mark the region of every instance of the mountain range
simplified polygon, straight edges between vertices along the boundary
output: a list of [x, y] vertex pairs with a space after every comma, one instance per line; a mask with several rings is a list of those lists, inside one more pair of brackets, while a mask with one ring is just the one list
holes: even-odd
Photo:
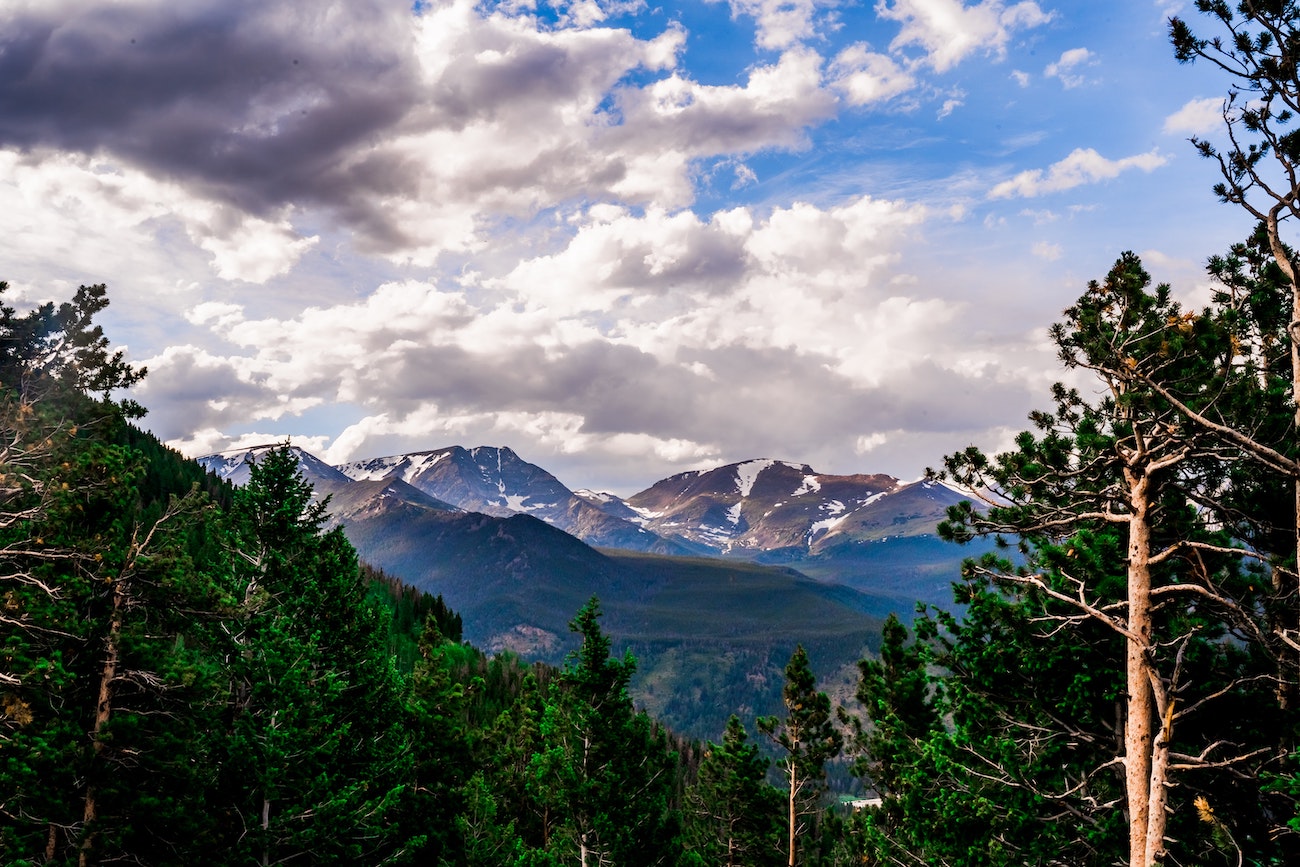
[[[777, 711], [784, 665], [797, 642], [806, 646], [821, 677], [848, 683], [857, 659], [876, 648], [881, 619], [892, 610], [906, 616], [918, 603], [950, 603], [948, 585], [965, 550], [938, 542], [933, 528], [961, 495], [933, 482], [904, 483], [885, 475], [834, 476], [817, 473], [805, 464], [759, 459], [666, 478], [625, 499], [606, 493], [571, 490], [550, 473], [507, 448], [454, 446], [333, 466], [295, 446], [300, 467], [365, 561], [440, 596], [464, 617], [466, 639], [489, 651], [509, 650], [556, 663], [574, 646], [566, 622], [591, 595], [601, 599], [605, 628], [618, 647], [632, 649], [640, 664], [634, 688], [638, 702], [679, 731], [715, 738], [731, 712], [749, 716]], [[201, 465], [236, 485], [248, 481], [249, 464], [270, 445], [200, 457]]]

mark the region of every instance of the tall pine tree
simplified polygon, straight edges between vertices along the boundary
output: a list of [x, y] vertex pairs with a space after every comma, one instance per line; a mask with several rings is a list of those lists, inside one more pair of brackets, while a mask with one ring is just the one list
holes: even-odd
[[784, 754], [778, 761], [786, 787], [787, 863], [790, 867], [807, 862], [801, 844], [816, 831], [821, 811], [821, 800], [827, 789], [825, 765], [840, 754], [844, 740], [835, 726], [829, 696], [816, 690], [816, 680], [805, 649], [799, 644], [785, 670], [784, 701], [786, 717], [760, 717], [758, 727]]
[[236, 858], [266, 865], [299, 858], [317, 864], [380, 863], [402, 856], [409, 844], [394, 819], [412, 784], [413, 770], [401, 682], [386, 649], [386, 629], [361, 580], [355, 552], [339, 529], [325, 530], [326, 504], [316, 500], [288, 446], [269, 451], [253, 467], [248, 485], [236, 492], [231, 543], [233, 596], [238, 603], [230, 625], [230, 698], [219, 789], [213, 796], [225, 815]]

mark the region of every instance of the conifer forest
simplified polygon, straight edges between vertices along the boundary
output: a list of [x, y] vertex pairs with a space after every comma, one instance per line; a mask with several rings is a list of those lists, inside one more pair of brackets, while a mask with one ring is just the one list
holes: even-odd
[[682, 737], [636, 707], [628, 689], [638, 662], [603, 632], [598, 597], [572, 613], [578, 647], [559, 668], [463, 643], [458, 612], [361, 561], [285, 446], [264, 455], [246, 485], [231, 487], [136, 426], [147, 409], [119, 395], [148, 373], [129, 364], [95, 320], [110, 302], [105, 285], [83, 285], [71, 298], [20, 312], [0, 291], [0, 863], [7, 865], [436, 865], [440, 867], [1062, 866], [1300, 865], [1300, 275], [1300, 259], [1284, 238], [1300, 214], [1300, 11], [1293, 2], [1197, 0], [1200, 19], [1169, 22], [1176, 59], [1218, 69], [1228, 87], [1223, 115], [1231, 148], [1196, 142], [1229, 213], [1257, 226], [1229, 250], [1207, 251], [1208, 303], [1187, 307], [1129, 251], [1087, 285], [1050, 330], [1060, 375], [1009, 450], [992, 455], [974, 447], [937, 459], [928, 474], [971, 494], [936, 531], [953, 544], [993, 540], [951, 577], [953, 604], [888, 618], [877, 656], [860, 660], [854, 700], [832, 701], [800, 646], [786, 665], [781, 714], [732, 719], [706, 743]]

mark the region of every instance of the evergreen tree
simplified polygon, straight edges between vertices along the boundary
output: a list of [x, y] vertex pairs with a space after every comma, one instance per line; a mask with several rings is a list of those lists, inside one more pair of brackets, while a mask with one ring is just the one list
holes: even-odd
[[[940, 532], [961, 542], [977, 534], [1019, 536], [1021, 563], [991, 556], [965, 567], [977, 590], [985, 579], [1020, 596], [1041, 611], [1039, 639], [1076, 645], [1086, 630], [1101, 628], [1103, 642], [1119, 642], [1118, 669], [1124, 672], [1121, 749], [1109, 765], [1122, 769], [1131, 866], [1146, 867], [1164, 860], [1174, 826], [1190, 813], [1190, 794], [1176, 789], [1177, 778], [1202, 779], [1227, 766], [1255, 776], [1269, 750], [1257, 750], [1258, 729], [1212, 725], [1207, 711], [1230, 695], [1276, 721], [1278, 708], [1261, 697], [1259, 685], [1276, 677], [1265, 614], [1274, 604], [1255, 571], [1262, 554], [1240, 546], [1232, 530], [1255, 517], [1239, 508], [1244, 491], [1258, 489], [1257, 480], [1227, 470], [1244, 452], [1187, 413], [1234, 413], [1234, 422], [1269, 424], [1268, 406], [1245, 399], [1259, 392], [1261, 379], [1249, 364], [1240, 364], [1240, 332], [1233, 329], [1231, 311], [1183, 312], [1163, 285], [1149, 292], [1149, 279], [1132, 253], [1123, 255], [1102, 284], [1094, 282], [1052, 333], [1065, 365], [1093, 371], [1103, 389], [1095, 403], [1060, 385], [1054, 389], [1055, 410], [1032, 415], [1039, 432], [1020, 435], [1016, 449], [990, 460], [974, 449], [948, 458], [948, 471], [972, 491], [987, 491], [988, 510], [956, 509]], [[993, 756], [985, 757], [1008, 783], [1017, 777]], [[1079, 779], [1094, 780], [1094, 771], [1082, 768]], [[1267, 852], [1265, 835], [1250, 835]], [[1022, 741], [1040, 737], [1027, 727]]]
[[853, 746], [857, 754], [854, 771], [880, 795], [897, 793], [905, 789], [909, 765], [919, 745], [940, 728], [938, 713], [935, 708], [933, 679], [926, 668], [930, 657], [927, 645], [919, 641], [909, 644], [907, 628], [891, 613], [882, 628], [882, 641], [879, 661], [859, 660], [860, 679], [856, 697], [865, 709], [871, 728], [855, 731]]
[[820, 801], [827, 789], [825, 764], [839, 755], [843, 745], [842, 734], [835, 728], [829, 696], [816, 690], [816, 681], [804, 648], [799, 644], [786, 668], [783, 695], [786, 714], [784, 720], [773, 716], [759, 718], [758, 727], [785, 755], [778, 761], [787, 787], [787, 863], [791, 866], [809, 861], [803, 855], [799, 844], [816, 830], [821, 809]]
[[[552, 832], [552, 817], [548, 811], [548, 804], [539, 799], [541, 789], [536, 782], [533, 758], [543, 750], [541, 729], [545, 710], [542, 688], [534, 672], [528, 672], [519, 686], [513, 702], [488, 725], [476, 747], [478, 775], [484, 783], [479, 791], [496, 801], [489, 809], [485, 799], [476, 793], [477, 784], [473, 780], [466, 797], [465, 835], [468, 842], [471, 838], [491, 839], [496, 830], [518, 841], [519, 851], [544, 852]], [[486, 860], [478, 860], [482, 867], [491, 867]], [[513, 840], [509, 845], [510, 852], [517, 848]], [[502, 863], [514, 863], [503, 857]]]
[[385, 646], [386, 627], [362, 585], [355, 553], [338, 528], [325, 532], [326, 503], [315, 500], [288, 446], [268, 452], [252, 469], [250, 482], [237, 492], [232, 516], [233, 594], [239, 605], [232, 619], [230, 718], [217, 800], [225, 813], [236, 859], [268, 864], [298, 858], [317, 863], [382, 863], [402, 855], [409, 843], [393, 819], [409, 791], [413, 772], [401, 684]]
[[146, 861], [183, 859], [211, 839], [209, 823], [193, 802], [206, 780], [217, 678], [211, 622], [194, 615], [215, 608], [216, 585], [196, 555], [195, 538], [207, 517], [203, 499], [178, 485], [147, 484], [147, 461], [124, 442], [125, 419], [139, 408], [111, 400], [111, 392], [135, 383], [144, 372], [132, 370], [109, 346], [93, 318], [108, 303], [102, 286], [82, 287], [71, 302], [44, 305], [22, 316], [0, 305], [0, 537], [4, 632], [0, 692], [0, 848], [16, 859], [93, 863], [133, 858]]
[[414, 762], [414, 791], [402, 814], [411, 835], [425, 838], [415, 851], [415, 862], [426, 864], [459, 864], [463, 856], [465, 827], [458, 794], [472, 771], [468, 739], [464, 724], [464, 698], [462, 685], [452, 680], [450, 652], [455, 646], [441, 635], [435, 614], [428, 614], [419, 644], [419, 657], [411, 677], [410, 714], [411, 749]]
[[1195, 137], [1191, 140], [1198, 153], [1216, 164], [1222, 179], [1212, 188], [1220, 200], [1241, 209], [1258, 222], [1260, 239], [1277, 273], [1276, 287], [1282, 291], [1285, 319], [1283, 348], [1292, 433], [1285, 443], [1277, 443], [1253, 428], [1210, 408], [1187, 407], [1188, 416], [1234, 443], [1247, 458], [1290, 479], [1292, 494], [1284, 508], [1291, 532], [1287, 551], [1278, 558], [1276, 579], [1284, 583], [1292, 601], [1290, 617], [1273, 625], [1280, 640], [1292, 650], [1291, 667], [1300, 671], [1300, 572], [1296, 571], [1300, 545], [1300, 468], [1294, 434], [1300, 422], [1300, 270], [1284, 235], [1286, 221], [1300, 217], [1300, 132], [1294, 125], [1300, 113], [1300, 6], [1293, 0], [1196, 0], [1195, 8], [1210, 19], [1217, 32], [1212, 38], [1198, 37], [1186, 20], [1176, 16], [1169, 20], [1170, 36], [1176, 59], [1184, 63], [1204, 61], [1226, 74], [1229, 88], [1221, 110], [1228, 146], [1219, 149], [1207, 138]]
[[673, 760], [662, 733], [656, 733], [647, 715], [635, 712], [627, 689], [636, 664], [630, 653], [620, 659], [610, 657], [610, 639], [599, 629], [600, 606], [594, 597], [578, 613], [569, 627], [582, 637], [582, 643], [553, 683], [541, 722], [543, 749], [531, 761], [535, 796], [548, 812], [543, 833], [548, 853], [559, 863], [575, 863], [582, 867], [610, 864], [623, 866], [668, 864], [674, 862], [675, 820], [668, 807], [673, 781]]
[[704, 864], [722, 867], [775, 867], [785, 862], [782, 844], [782, 800], [779, 793], [766, 782], [770, 762], [750, 739], [739, 717], [732, 715], [728, 722], [721, 743], [709, 744], [698, 772], [697, 780], [687, 793], [691, 850]]

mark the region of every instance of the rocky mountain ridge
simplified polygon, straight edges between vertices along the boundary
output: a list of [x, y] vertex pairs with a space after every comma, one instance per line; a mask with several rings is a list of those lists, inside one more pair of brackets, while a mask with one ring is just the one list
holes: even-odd
[[[687, 557], [594, 547], [528, 513], [488, 514], [434, 497], [412, 484], [432, 465], [462, 463], [460, 502], [468, 502], [470, 482], [485, 488], [497, 504], [551, 505], [538, 489], [515, 488], [508, 455], [447, 455], [353, 469], [357, 479], [297, 449], [304, 476], [329, 503], [329, 511], [365, 561], [421, 589], [439, 595], [464, 618], [466, 640], [490, 652], [507, 650], [558, 664], [575, 643], [566, 623], [593, 594], [601, 600], [605, 628], [618, 647], [633, 650], [640, 664], [633, 686], [636, 699], [678, 730], [700, 737], [715, 737], [733, 711], [750, 716], [779, 711], [783, 667], [798, 642], [815, 656], [820, 677], [852, 677], [856, 660], [875, 649], [883, 616], [892, 611], [909, 611], [917, 598], [907, 589], [883, 593], [811, 577], [790, 567], [755, 563], [733, 557]], [[273, 445], [201, 458], [201, 464], [235, 482], [248, 481], [251, 462]], [[496, 476], [497, 456], [505, 473]]]
[[[298, 450], [304, 471], [320, 489], [333, 495], [335, 512], [350, 502], [374, 511], [383, 504], [368, 492], [383, 489], [395, 500], [498, 517], [530, 515], [595, 547], [661, 554], [739, 558], [772, 563], [809, 564], [821, 577], [864, 588], [866, 579], [852, 567], [845, 571], [826, 564], [880, 558], [879, 543], [903, 540], [937, 546], [936, 528], [950, 506], [968, 497], [944, 485], [926, 480], [906, 482], [885, 474], [820, 474], [807, 464], [759, 458], [670, 476], [625, 499], [609, 493], [571, 490], [547, 470], [521, 459], [510, 447], [450, 447], [330, 465], [310, 453]], [[247, 460], [270, 445], [209, 455], [198, 461], [220, 476], [238, 484], [247, 479]], [[361, 486], [344, 495], [349, 484]]]
[[[657, 553], [744, 557], [751, 559], [790, 561], [820, 556], [839, 547], [897, 538], [933, 535], [948, 506], [964, 498], [959, 492], [930, 481], [903, 482], [885, 474], [834, 475], [819, 473], [806, 464], [770, 459], [749, 460], [712, 469], [686, 472], [659, 481], [627, 499], [606, 493], [571, 490], [545, 469], [524, 460], [508, 447], [453, 447], [354, 461], [334, 467], [303, 451], [304, 467], [312, 477], [336, 485], [344, 480], [408, 485], [449, 508], [501, 517], [522, 513], [536, 517], [594, 546]], [[258, 450], [244, 449], [201, 458], [200, 463], [237, 483], [247, 476], [243, 457]]]

